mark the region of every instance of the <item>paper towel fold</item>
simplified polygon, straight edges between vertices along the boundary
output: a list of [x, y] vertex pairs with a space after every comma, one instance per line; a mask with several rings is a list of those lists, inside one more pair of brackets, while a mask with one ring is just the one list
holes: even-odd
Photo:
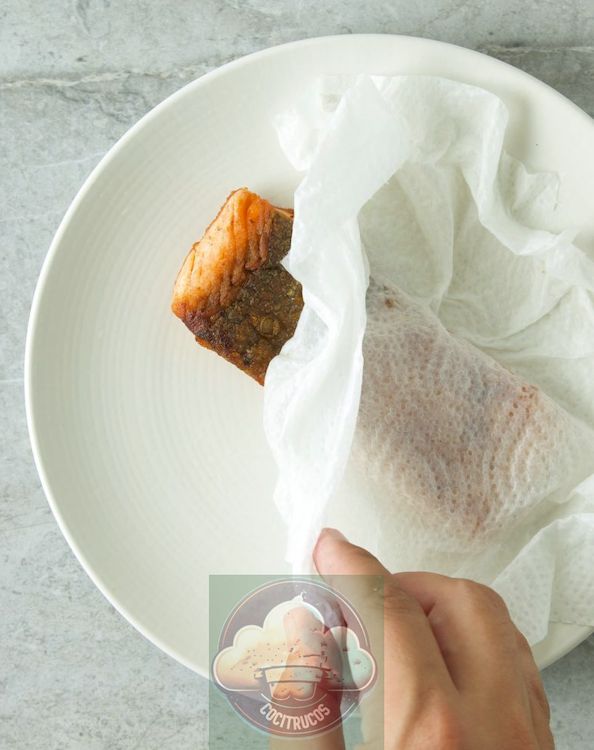
[[[290, 111], [280, 114], [277, 123], [280, 142], [290, 162], [305, 175], [296, 192], [293, 240], [285, 267], [303, 285], [304, 307], [295, 335], [269, 367], [265, 388], [265, 430], [280, 471], [275, 497], [288, 529], [287, 557], [297, 573], [307, 569], [316, 535], [324, 522], [337, 524], [357, 542], [378, 553], [389, 567], [427, 569], [471, 577], [493, 585], [504, 597], [517, 624], [533, 644], [545, 637], [550, 620], [594, 626], [594, 480], [575, 466], [575, 483], [509, 530], [460, 552], [418, 548], [412, 542], [416, 520], [371, 487], [351, 460], [364, 372], [363, 343], [367, 324], [366, 293], [370, 276], [390, 282], [437, 316], [448, 331], [471, 344], [541, 389], [571, 414], [581, 436], [594, 429], [594, 263], [572, 243], [574, 232], [549, 232], [546, 222], [556, 203], [557, 181], [553, 175], [533, 174], [502, 150], [508, 114], [500, 99], [481, 89], [434, 77], [376, 77], [326, 78]], [[583, 437], [584, 453], [589, 453], [589, 437]]]

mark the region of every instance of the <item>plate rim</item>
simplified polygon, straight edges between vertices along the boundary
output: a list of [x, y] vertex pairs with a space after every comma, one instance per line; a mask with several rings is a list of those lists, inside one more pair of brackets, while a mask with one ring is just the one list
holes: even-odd
[[[36, 425], [32, 376], [39, 311], [46, 288], [50, 269], [68, 226], [82, 205], [99, 176], [127, 145], [148, 123], [176, 101], [190, 92], [255, 60], [273, 56], [281, 51], [288, 51], [300, 47], [329, 44], [359, 45], [389, 38], [396, 45], [401, 42], [434, 49], [439, 46], [446, 51], [453, 48], [456, 53], [478, 58], [498, 67], [503, 66], [535, 88], [552, 95], [577, 115], [594, 130], [594, 120], [574, 102], [543, 81], [512, 65], [482, 52], [447, 42], [411, 35], [372, 33], [315, 36], [271, 46], [234, 59], [189, 81], [164, 99], [143, 115], [114, 142], [87, 176], [70, 203], [56, 230], [42, 264], [33, 294], [26, 332], [24, 364], [24, 397], [27, 428], [34, 462], [44, 494], [61, 533], [84, 571], [112, 607], [146, 639], [172, 658], [194, 672], [209, 680], [209, 672], [194, 664], [170, 643], [166, 643], [149, 628], [144, 626], [110, 590], [109, 586], [92, 567], [64, 520], [48, 479], [40, 447], [41, 442]], [[543, 669], [560, 659], [594, 632], [592, 627], [549, 622], [550, 630], [572, 628], [573, 637], [568, 637], [561, 649], [539, 661], [539, 668]]]

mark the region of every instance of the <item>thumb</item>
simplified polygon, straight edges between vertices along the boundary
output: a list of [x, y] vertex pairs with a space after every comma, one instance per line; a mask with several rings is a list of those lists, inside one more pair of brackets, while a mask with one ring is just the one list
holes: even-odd
[[373, 648], [378, 639], [370, 636], [378, 633], [378, 626], [383, 625], [384, 690], [388, 705], [400, 705], [406, 685], [429, 688], [439, 685], [449, 690], [453, 685], [430, 624], [419, 601], [402, 588], [394, 576], [368, 551], [351, 543], [336, 529], [324, 529], [320, 535], [313, 553], [316, 568], [325, 581], [349, 599], [349, 594], [356, 590], [359, 604], [363, 606], [364, 612], [359, 611], [366, 623]]
[[421, 661], [425, 662], [428, 654], [435, 656], [439, 653], [429, 622], [419, 601], [402, 587], [395, 576], [391, 575], [378, 559], [364, 548], [351, 544], [342, 533], [335, 529], [325, 527], [320, 534], [313, 552], [313, 557], [317, 570], [327, 583], [338, 590], [345, 592], [359, 581], [368, 581], [366, 591], [376, 603], [380, 601], [385, 621], [385, 632], [391, 639], [404, 647], [410, 653], [422, 652]]
[[313, 552], [313, 559], [317, 570], [322, 577], [329, 578], [333, 576], [352, 575], [389, 576], [389, 571], [369, 552], [361, 547], [351, 544], [341, 532], [333, 528], [323, 528], [320, 534]]

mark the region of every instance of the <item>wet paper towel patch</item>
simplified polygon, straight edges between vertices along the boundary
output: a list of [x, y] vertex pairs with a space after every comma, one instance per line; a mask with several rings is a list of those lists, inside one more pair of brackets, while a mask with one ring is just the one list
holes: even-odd
[[308, 570], [316, 535], [323, 524], [338, 525], [353, 541], [372, 550], [392, 569], [426, 569], [469, 576], [493, 585], [503, 595], [517, 624], [533, 644], [546, 636], [549, 620], [594, 624], [594, 262], [573, 244], [573, 232], [553, 233], [546, 227], [556, 201], [557, 181], [553, 175], [534, 175], [502, 150], [508, 114], [500, 99], [481, 89], [432, 77], [327, 78], [292, 110], [277, 117], [278, 134], [287, 158], [304, 176], [295, 196], [293, 243], [284, 265], [303, 286], [305, 305], [295, 335], [269, 367], [265, 388], [265, 429], [280, 471], [275, 500], [287, 524], [287, 556], [296, 572]]

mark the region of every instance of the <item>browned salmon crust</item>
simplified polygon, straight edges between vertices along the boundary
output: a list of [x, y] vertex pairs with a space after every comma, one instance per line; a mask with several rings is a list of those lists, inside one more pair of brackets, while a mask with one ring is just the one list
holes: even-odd
[[175, 315], [180, 318], [193, 333], [200, 344], [216, 352], [263, 384], [268, 364], [280, 351], [285, 342], [292, 337], [303, 306], [301, 286], [280, 264], [290, 247], [293, 221], [293, 210], [277, 208], [244, 187], [231, 193], [215, 218], [199, 241], [193, 245], [176, 279], [171, 307]]

